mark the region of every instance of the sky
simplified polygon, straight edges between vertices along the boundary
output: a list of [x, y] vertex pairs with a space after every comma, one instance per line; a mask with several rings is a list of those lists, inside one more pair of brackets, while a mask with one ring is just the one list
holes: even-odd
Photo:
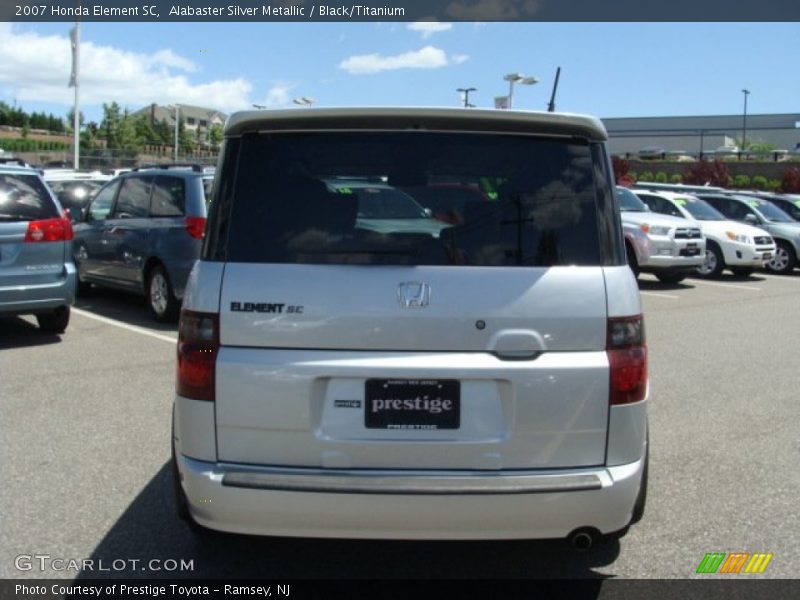
[[[315, 106], [461, 106], [462, 100], [457, 88], [476, 88], [469, 101], [479, 107], [494, 107], [494, 97], [508, 95], [509, 85], [502, 77], [511, 72], [539, 78], [537, 85], [514, 87], [514, 109], [546, 110], [558, 66], [562, 68], [556, 101], [556, 110], [612, 117], [742, 114], [745, 88], [749, 90], [747, 114], [800, 113], [800, 79], [795, 62], [800, 54], [800, 23], [170, 23], [97, 23], [81, 24], [81, 110], [89, 122], [102, 120], [102, 103], [115, 101], [133, 111], [149, 104], [188, 104], [213, 108], [228, 113], [258, 104], [274, 108], [291, 108], [296, 97], [312, 98]], [[0, 100], [26, 109], [65, 115], [73, 103], [73, 90], [67, 87], [71, 65], [69, 34], [72, 23], [0, 23]]]

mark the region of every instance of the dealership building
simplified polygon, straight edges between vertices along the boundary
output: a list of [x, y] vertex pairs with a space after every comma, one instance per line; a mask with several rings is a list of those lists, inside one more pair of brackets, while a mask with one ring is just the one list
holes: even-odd
[[800, 144], [800, 113], [785, 114], [748, 114], [745, 121], [744, 115], [724, 115], [668, 117], [612, 118], [602, 119], [609, 135], [609, 147], [612, 154], [634, 156], [644, 149], [658, 148], [666, 152], [695, 155], [712, 152], [722, 146], [735, 146], [741, 140], [746, 126], [746, 142], [751, 143], [768, 143], [776, 149], [793, 150]]

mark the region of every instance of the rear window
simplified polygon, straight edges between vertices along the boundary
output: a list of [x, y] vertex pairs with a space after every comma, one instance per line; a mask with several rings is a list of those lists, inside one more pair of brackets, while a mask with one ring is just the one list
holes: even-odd
[[36, 175], [0, 173], [0, 221], [24, 221], [45, 219], [59, 216], [59, 211], [57, 205], [52, 199], [44, 183]]
[[583, 141], [489, 134], [344, 132], [262, 134], [245, 136], [241, 142], [234, 186], [226, 210], [231, 219], [219, 218], [228, 231], [220, 231], [215, 255], [234, 262], [499, 266], [602, 265], [595, 180], [602, 170], [595, 170], [592, 147]]

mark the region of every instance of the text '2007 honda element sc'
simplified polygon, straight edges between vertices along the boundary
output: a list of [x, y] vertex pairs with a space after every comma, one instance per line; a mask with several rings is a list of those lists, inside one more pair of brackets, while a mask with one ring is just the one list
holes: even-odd
[[[202, 255], [188, 281], [180, 319], [173, 439], [176, 510], [193, 528], [266, 535], [361, 538], [434, 539], [570, 538], [579, 546], [623, 532], [643, 515], [647, 476], [647, 355], [638, 287], [626, 260], [603, 126], [594, 118], [560, 114], [481, 110], [368, 108], [244, 112], [232, 116], [227, 124]], [[451, 209], [437, 207], [447, 219], [438, 220], [425, 203], [456, 188], [465, 191]]]

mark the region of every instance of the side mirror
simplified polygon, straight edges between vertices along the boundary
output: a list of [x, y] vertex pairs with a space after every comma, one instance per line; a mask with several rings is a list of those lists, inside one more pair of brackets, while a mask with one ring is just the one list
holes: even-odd
[[757, 225], [760, 224], [759, 220], [756, 215], [752, 214], [753, 213], [748, 213], [744, 218], [745, 222], [753, 225]]
[[433, 216], [433, 211], [429, 208], [424, 208], [423, 213], [424, 211], [425, 216], [430, 218], [431, 217]]

